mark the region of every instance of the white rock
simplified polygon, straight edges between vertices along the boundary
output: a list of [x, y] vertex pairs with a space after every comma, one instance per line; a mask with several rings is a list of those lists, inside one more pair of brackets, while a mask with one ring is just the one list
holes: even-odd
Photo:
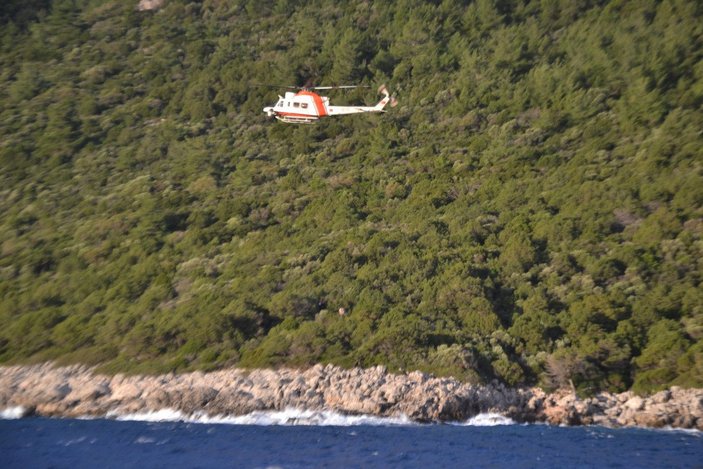
[[641, 397], [635, 396], [631, 398], [624, 404], [628, 409], [635, 411], [643, 410], [644, 406], [644, 401]]

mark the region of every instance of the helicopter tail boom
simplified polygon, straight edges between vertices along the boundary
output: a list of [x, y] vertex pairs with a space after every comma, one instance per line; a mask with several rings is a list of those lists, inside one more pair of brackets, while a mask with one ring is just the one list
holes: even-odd
[[385, 85], [382, 85], [378, 91], [385, 96], [374, 106], [328, 106], [329, 115], [336, 115], [360, 113], [375, 112], [385, 112], [384, 107], [390, 102], [393, 107], [395, 100], [390, 94]]

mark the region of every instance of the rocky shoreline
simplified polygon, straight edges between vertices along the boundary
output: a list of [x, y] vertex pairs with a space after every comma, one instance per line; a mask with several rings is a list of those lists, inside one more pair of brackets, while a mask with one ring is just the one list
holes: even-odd
[[101, 375], [88, 367], [79, 365], [60, 367], [48, 363], [39, 365], [0, 367], [0, 409], [21, 408], [23, 416], [76, 417], [92, 416], [99, 417], [153, 412], [171, 408], [185, 415], [234, 416], [259, 411], [288, 409], [326, 410], [353, 415], [367, 414], [382, 417], [405, 417], [418, 422], [464, 421], [481, 413], [497, 413], [519, 422], [541, 422], [558, 425], [601, 425], [609, 427], [666, 427], [703, 430], [703, 389], [685, 389], [674, 387], [647, 397], [639, 397], [630, 392], [618, 394], [602, 393], [588, 399], [581, 399], [566, 391], [549, 394], [538, 388], [513, 389], [500, 385], [471, 385], [449, 378], [438, 378], [419, 372], [392, 375], [384, 367], [344, 369], [330, 365], [317, 365], [306, 370], [254, 370], [228, 369], [206, 373], [198, 372], [152, 376]]

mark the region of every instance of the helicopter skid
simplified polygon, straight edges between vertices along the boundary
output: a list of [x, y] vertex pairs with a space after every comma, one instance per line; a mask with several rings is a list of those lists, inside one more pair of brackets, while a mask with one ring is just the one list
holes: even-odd
[[287, 123], [306, 124], [310, 124], [318, 121], [318, 117], [312, 116], [302, 116], [284, 115], [276, 114], [275, 118], [283, 122]]

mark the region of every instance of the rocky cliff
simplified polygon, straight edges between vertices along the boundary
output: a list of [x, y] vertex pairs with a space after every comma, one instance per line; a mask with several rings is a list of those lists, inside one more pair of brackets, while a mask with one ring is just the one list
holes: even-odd
[[230, 369], [207, 373], [199, 372], [150, 376], [101, 375], [84, 366], [57, 367], [50, 364], [31, 366], [0, 367], [0, 408], [21, 407], [25, 415], [68, 417], [117, 415], [171, 409], [180, 410], [183, 414], [242, 415], [255, 411], [284, 409], [292, 407], [313, 410], [330, 410], [348, 414], [368, 414], [393, 417], [404, 416], [419, 422], [461, 421], [485, 412], [502, 414], [519, 422], [543, 422], [568, 425], [593, 424], [615, 427], [622, 426], [670, 427], [703, 429], [703, 390], [674, 388], [646, 397], [640, 397], [628, 392], [620, 394], [601, 393], [591, 398], [581, 399], [569, 392], [546, 393], [538, 388], [513, 389], [498, 385], [479, 386], [463, 383], [451, 378], [438, 378], [419, 372], [400, 375], [389, 373], [382, 367], [349, 370], [330, 365], [318, 365], [304, 371], [291, 369], [265, 370]]

